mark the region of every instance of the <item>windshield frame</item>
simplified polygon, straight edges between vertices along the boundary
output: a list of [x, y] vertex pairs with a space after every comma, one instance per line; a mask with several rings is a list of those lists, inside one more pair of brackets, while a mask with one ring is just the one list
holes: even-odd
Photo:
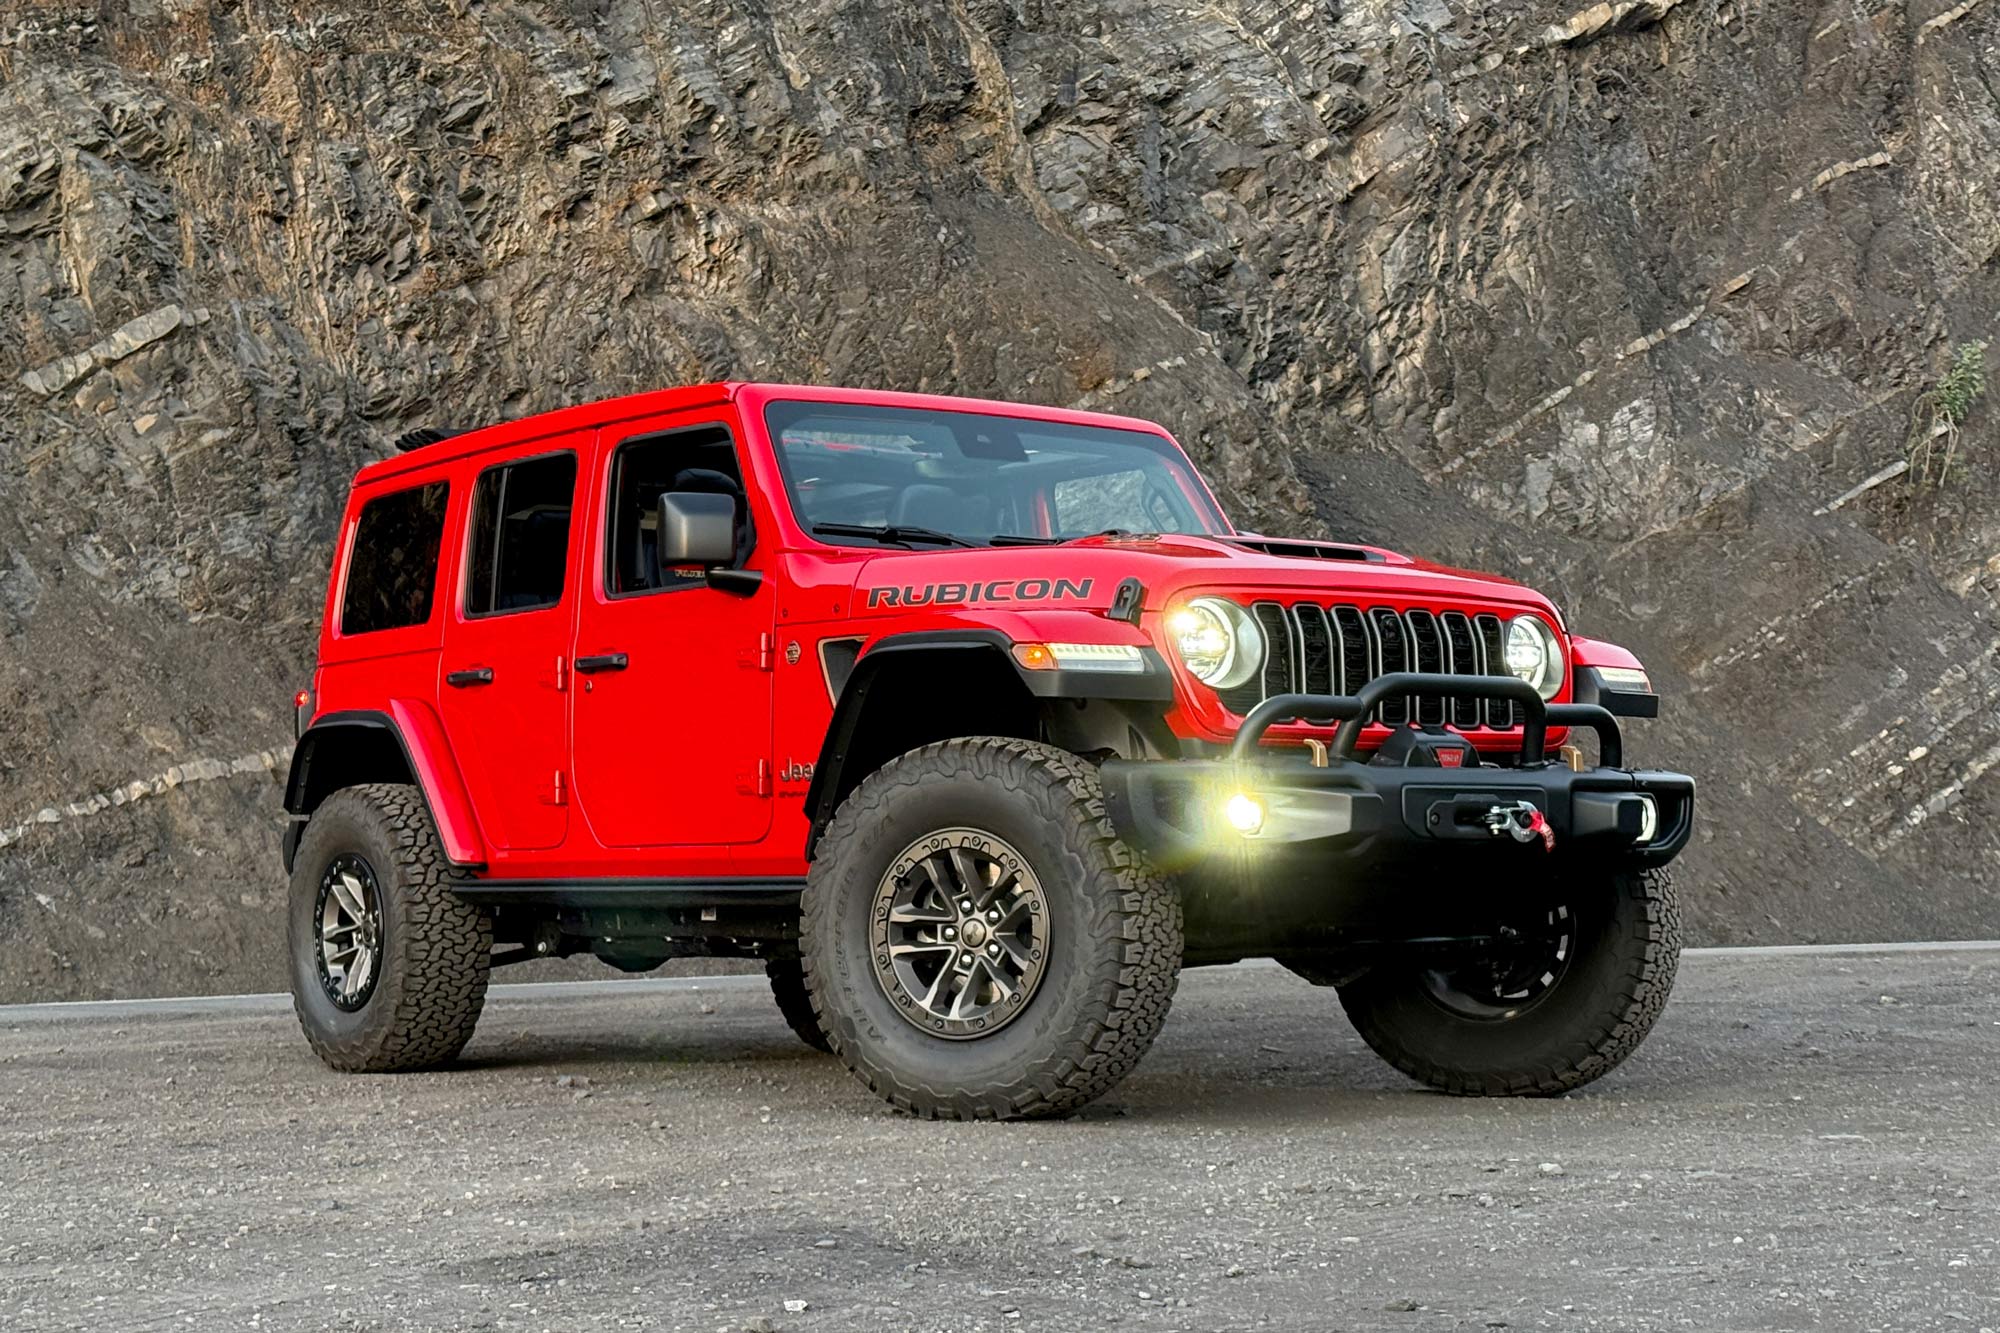
[[[787, 396], [770, 398], [761, 405], [760, 416], [769, 452], [781, 479], [786, 507], [799, 535], [809, 543], [829, 548], [902, 551], [910, 546], [885, 536], [821, 534], [806, 513], [783, 437], [795, 416], [850, 415], [861, 421], [878, 421], [903, 416], [918, 418], [949, 414], [1019, 423], [1019, 427], [1061, 434], [1100, 434], [1149, 451], [1165, 464], [1195, 522], [1206, 527], [1189, 535], [1226, 538], [1236, 532], [1192, 460], [1172, 437], [1162, 430], [1141, 428], [1138, 423], [1082, 421], [1042, 414], [1027, 405], [967, 401], [966, 406]], [[995, 544], [991, 538], [1034, 534], [952, 534], [963, 538], [970, 546], [918, 546], [927, 551], [1007, 549], [1008, 543]], [[1048, 538], [1049, 545], [1083, 539], [1096, 533]], [[1020, 411], [996, 410], [1020, 406]]]

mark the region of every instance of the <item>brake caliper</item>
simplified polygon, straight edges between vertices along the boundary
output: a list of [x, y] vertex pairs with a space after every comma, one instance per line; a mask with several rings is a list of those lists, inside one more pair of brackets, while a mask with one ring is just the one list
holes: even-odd
[[1553, 851], [1555, 843], [1554, 831], [1542, 812], [1531, 802], [1523, 800], [1511, 803], [1494, 805], [1485, 814], [1484, 821], [1492, 836], [1506, 834], [1522, 844], [1531, 843], [1539, 839], [1545, 851]]

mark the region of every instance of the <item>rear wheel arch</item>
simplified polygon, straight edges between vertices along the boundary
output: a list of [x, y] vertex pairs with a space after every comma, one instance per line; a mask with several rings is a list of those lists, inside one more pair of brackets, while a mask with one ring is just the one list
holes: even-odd
[[483, 842], [463, 801], [440, 800], [440, 757], [424, 748], [420, 737], [415, 745], [398, 718], [386, 711], [352, 710], [326, 714], [311, 725], [296, 743], [286, 784], [284, 805], [294, 822], [284, 844], [285, 868], [289, 874], [306, 821], [326, 800], [340, 790], [370, 784], [405, 784], [416, 788], [440, 836], [448, 860], [455, 866], [471, 868], [484, 864]]

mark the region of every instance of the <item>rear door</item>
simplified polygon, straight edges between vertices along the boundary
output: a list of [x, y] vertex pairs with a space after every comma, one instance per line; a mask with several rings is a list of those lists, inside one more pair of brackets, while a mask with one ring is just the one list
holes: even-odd
[[457, 601], [447, 625], [439, 710], [485, 834], [494, 847], [510, 850], [547, 849], [561, 844], [567, 831], [568, 641], [577, 598], [572, 572], [580, 450], [560, 446], [490, 464], [478, 473], [466, 514]]
[[771, 826], [774, 588], [769, 581], [747, 595], [711, 588], [700, 572], [660, 567], [655, 528], [658, 495], [671, 489], [731, 494], [737, 497], [738, 569], [764, 568], [735, 434], [726, 413], [708, 409], [606, 428], [600, 435], [600, 482], [594, 489], [595, 585], [580, 607], [576, 640], [573, 755], [579, 804], [597, 840], [610, 847], [730, 845], [758, 841]]

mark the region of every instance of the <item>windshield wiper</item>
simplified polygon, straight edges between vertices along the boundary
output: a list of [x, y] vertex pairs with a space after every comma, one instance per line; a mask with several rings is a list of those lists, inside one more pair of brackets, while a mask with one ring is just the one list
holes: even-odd
[[1085, 540], [1092, 537], [1109, 537], [1118, 538], [1142, 535], [1131, 530], [1119, 528], [1109, 528], [1094, 533], [1065, 536], [1052, 536], [1005, 534], [997, 535], [990, 539], [990, 546], [1040, 546], [1064, 544], [1069, 542]]
[[977, 548], [979, 544], [946, 532], [926, 527], [895, 524], [872, 525], [868, 524], [826, 523], [813, 525], [812, 531], [818, 535], [867, 537], [907, 546], [919, 542], [969, 548]]

